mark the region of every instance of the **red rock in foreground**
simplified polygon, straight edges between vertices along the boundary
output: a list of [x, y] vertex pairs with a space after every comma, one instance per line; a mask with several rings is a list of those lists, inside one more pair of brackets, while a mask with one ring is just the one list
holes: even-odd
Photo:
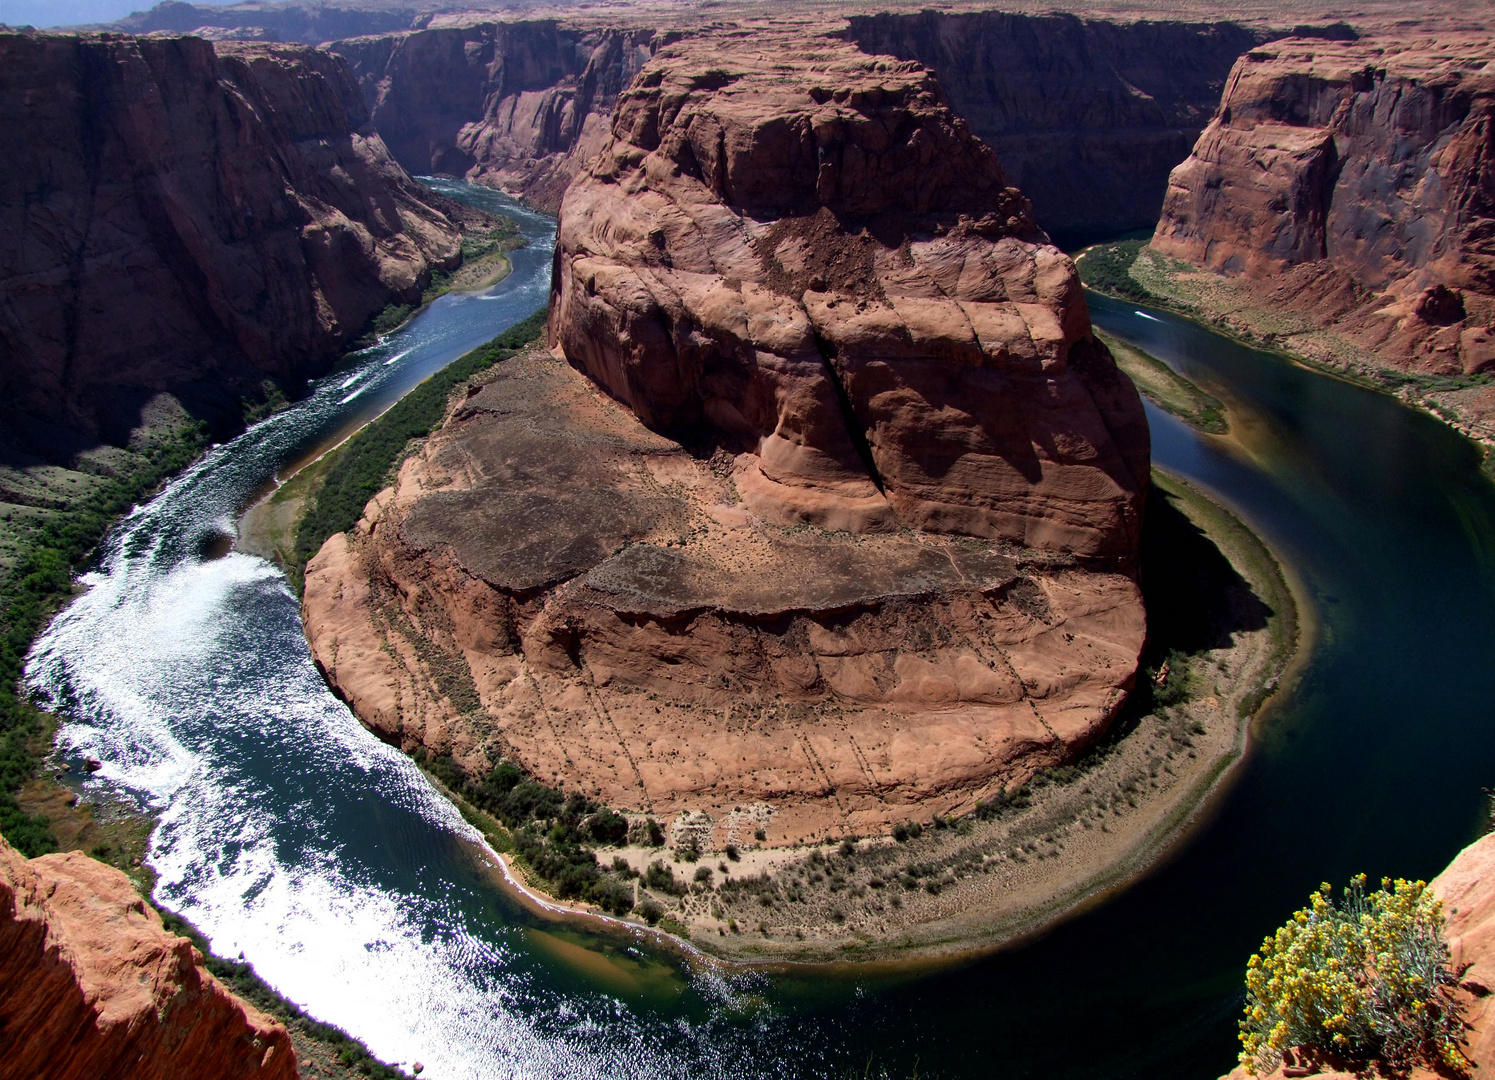
[[[1239, 302], [1301, 314], [1313, 327], [1331, 332], [1369, 365], [1408, 368], [1442, 374], [1470, 374], [1495, 369], [1495, 98], [1495, 40], [1487, 34], [1448, 34], [1429, 40], [1283, 41], [1251, 50], [1236, 63], [1214, 120], [1200, 138], [1191, 157], [1174, 170], [1152, 250], [1249, 282]], [[1305, 332], [1302, 351], [1331, 362], [1352, 363], [1357, 359]]]
[[202, 957], [188, 940], [166, 932], [158, 914], [137, 894], [124, 873], [75, 852], [24, 859], [0, 837], [0, 1031], [4, 1031], [3, 1075], [61, 1080], [291, 1080], [300, 1074], [287, 1030], [228, 992], [204, 967]]

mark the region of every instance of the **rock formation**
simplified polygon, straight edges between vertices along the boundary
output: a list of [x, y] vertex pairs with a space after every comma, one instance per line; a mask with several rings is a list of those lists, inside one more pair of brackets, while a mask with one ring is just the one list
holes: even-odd
[[[1245, 49], [1287, 32], [1229, 22], [1125, 21], [1058, 14], [930, 13], [826, 16], [796, 32], [851, 41], [867, 53], [917, 61], [934, 70], [957, 113], [998, 153], [1014, 182], [1034, 199], [1039, 225], [1072, 238], [1155, 225], [1170, 169], [1184, 158], [1215, 108], [1230, 67]], [[495, 183], [547, 209], [557, 209], [566, 184], [605, 142], [615, 98], [657, 48], [681, 36], [708, 32], [684, 12], [663, 8], [651, 19], [634, 10], [614, 22], [498, 21], [477, 14], [428, 16], [417, 31], [331, 43], [356, 69], [377, 125], [397, 160], [413, 171], [438, 170]], [[1354, 33], [1341, 24], [1308, 30], [1329, 35]], [[763, 18], [741, 20], [757, 33]]]
[[174, 0], [164, 0], [145, 10], [136, 12], [106, 27], [111, 30], [133, 34], [190, 33], [202, 36], [218, 36], [241, 32], [266, 40], [317, 44], [339, 38], [407, 30], [422, 12], [430, 13], [430, 4], [373, 1], [363, 5], [320, 2], [290, 3], [262, 0], [224, 4], [195, 4]]
[[1447, 34], [1428, 40], [1284, 41], [1250, 51], [1235, 65], [1216, 116], [1187, 160], [1173, 171], [1152, 250], [1242, 280], [1245, 303], [1288, 309], [1362, 350], [1369, 362], [1444, 374], [1475, 373], [1495, 367], [1495, 77], [1495, 40], [1487, 34]]
[[[1467, 1010], [1465, 1018], [1469, 1026], [1465, 1053], [1474, 1066], [1471, 1075], [1479, 1076], [1495, 1062], [1495, 938], [1495, 835], [1488, 835], [1465, 848], [1431, 884], [1433, 891], [1443, 903], [1454, 971], [1462, 973], [1459, 995]], [[1324, 1080], [1352, 1080], [1361, 1075], [1329, 1069], [1319, 1072], [1313, 1064], [1282, 1065], [1261, 1080], [1284, 1080], [1288, 1077], [1314, 1076]], [[1431, 1080], [1445, 1074], [1418, 1067], [1407, 1073], [1407, 1080]], [[1221, 1080], [1248, 1080], [1250, 1075], [1240, 1066]]]
[[[949, 96], [952, 108], [996, 151], [1013, 182], [1032, 199], [1037, 220], [1049, 233], [1075, 239], [1155, 225], [1171, 169], [1187, 154], [1217, 106], [1227, 75], [1242, 52], [1279, 34], [1233, 22], [1117, 21], [1056, 13], [926, 12], [850, 16], [845, 37], [867, 52], [915, 60], [933, 69]], [[1322, 32], [1353, 33], [1344, 26]]]
[[296, 378], [323, 365], [387, 303], [416, 301], [433, 268], [451, 265], [458, 257], [460, 234], [384, 150], [343, 60], [326, 52], [287, 46], [213, 44], [197, 38], [133, 39], [107, 35], [0, 34], [0, 111], [10, 119], [0, 130], [0, 386], [7, 407], [89, 435], [119, 440], [136, 423], [141, 405], [158, 392], [174, 392], [191, 403], [236, 412], [239, 395], [268, 376]]
[[748, 506], [768, 520], [862, 531], [906, 527], [1000, 539], [1090, 556], [1117, 557], [1135, 553], [1148, 458], [1146, 427], [1133, 389], [1092, 334], [1072, 262], [1048, 244], [992, 153], [944, 105], [932, 76], [922, 67], [826, 49], [814, 66], [786, 73], [788, 47], [767, 40], [758, 55], [699, 42], [667, 50], [618, 103], [612, 142], [566, 194], [552, 284], [551, 340], [577, 365], [654, 429], [684, 440], [708, 438], [751, 457], [736, 479]]
[[137, 894], [124, 873], [75, 852], [25, 860], [0, 837], [0, 1031], [4, 1031], [4, 1075], [79, 1080], [197, 1080], [208, 1077], [229, 1080], [289, 1080], [298, 1076], [295, 1054], [287, 1030], [228, 992], [204, 967], [203, 957], [188, 940], [166, 932], [158, 914]]
[[1131, 688], [1145, 629], [1134, 564], [1149, 442], [1138, 397], [1092, 334], [1072, 262], [1047, 243], [992, 154], [948, 111], [928, 70], [830, 42], [811, 51], [794, 38], [745, 46], [729, 34], [666, 47], [618, 101], [610, 141], [563, 201], [549, 333], [572, 367], [544, 354], [509, 361], [466, 399], [350, 535], [336, 535], [307, 567], [304, 617], [316, 660], [365, 722], [400, 745], [449, 752], [477, 771], [502, 755], [619, 808], [710, 815], [723, 843], [742, 814], [773, 814], [769, 843], [860, 830], [965, 807], [1083, 749], [1102, 733]]
[[571, 178], [607, 141], [609, 119], [618, 96], [652, 54], [657, 35], [653, 29], [580, 29], [564, 27], [553, 20], [526, 22], [458, 22], [454, 25], [437, 25], [410, 33], [334, 42], [330, 47], [347, 58], [360, 81], [374, 121], [396, 159], [415, 171], [461, 175], [511, 191], [543, 209], [555, 211]]

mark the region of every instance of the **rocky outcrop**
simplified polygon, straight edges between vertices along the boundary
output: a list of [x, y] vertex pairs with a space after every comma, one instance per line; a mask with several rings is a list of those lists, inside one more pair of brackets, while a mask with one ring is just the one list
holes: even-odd
[[[1155, 225], [1171, 168], [1185, 157], [1215, 108], [1230, 68], [1243, 51], [1284, 32], [1226, 22], [1120, 22], [1062, 14], [924, 13], [851, 15], [844, 30], [833, 18], [809, 33], [843, 37], [868, 53], [914, 60], [935, 70], [956, 112], [997, 152], [1014, 183], [1033, 199], [1039, 225], [1068, 239]], [[690, 29], [673, 32], [557, 25], [554, 21], [473, 23], [439, 15], [430, 30], [333, 44], [357, 69], [377, 124], [397, 159], [416, 172], [432, 169], [490, 181], [553, 210], [570, 179], [601, 146], [615, 98], [657, 48]], [[1343, 24], [1314, 30], [1327, 35], [1354, 33]]]
[[1354, 43], [1290, 40], [1252, 50], [1236, 63], [1217, 113], [1188, 160], [1174, 170], [1152, 250], [1243, 281], [1242, 303], [1291, 310], [1359, 348], [1380, 364], [1446, 374], [1475, 373], [1495, 367], [1495, 79], [1495, 40], [1485, 34], [1444, 34], [1433, 40], [1368, 40]]
[[[924, 12], [851, 16], [844, 36], [867, 52], [917, 61], [935, 70], [954, 110], [997, 152], [1012, 181], [1032, 199], [1037, 220], [1048, 232], [1069, 241], [1153, 226], [1157, 220], [1170, 170], [1187, 154], [1217, 106], [1227, 76], [1240, 54], [1275, 35], [1270, 30], [1227, 22], [1147, 21], [1124, 22], [1060, 14]], [[1346, 26], [1324, 32], [1352, 33]]]
[[[1233, 62], [1248, 48], [1283, 32], [1228, 22], [1118, 21], [1056, 14], [924, 13], [826, 17], [798, 34], [851, 41], [866, 53], [916, 61], [934, 70], [958, 115], [998, 153], [1012, 181], [1033, 199], [1038, 224], [1067, 240], [1155, 225], [1171, 168], [1184, 158], [1213, 112]], [[441, 170], [496, 184], [546, 209], [557, 209], [566, 184], [604, 143], [615, 99], [655, 50], [684, 34], [710, 33], [681, 11], [670, 11], [644, 26], [637, 12], [610, 26], [549, 21], [479, 22], [475, 16], [436, 15], [422, 31], [332, 43], [356, 69], [378, 127], [398, 161], [413, 171]], [[764, 26], [745, 19], [742, 29], [756, 37]], [[1317, 31], [1328, 34], [1353, 33], [1342, 25]]]
[[208, 1077], [238, 1080], [291, 1080], [299, 1074], [287, 1030], [228, 992], [205, 968], [203, 957], [188, 940], [166, 932], [158, 914], [139, 897], [124, 873], [75, 852], [25, 860], [0, 837], [0, 1031], [5, 1032], [4, 1071], [7, 1076], [42, 1076], [64, 1080], [192, 1080]]
[[103, 35], [0, 34], [0, 110], [11, 120], [0, 129], [0, 387], [7, 407], [95, 436], [116, 440], [137, 423], [141, 405], [159, 392], [174, 392], [192, 405], [237, 412], [238, 396], [268, 376], [293, 378], [320, 369], [387, 303], [416, 301], [433, 268], [456, 263], [460, 234], [386, 153], [342, 59], [322, 51], [290, 46], [214, 44], [195, 38], [135, 39]]
[[544, 20], [531, 22], [484, 22], [439, 26], [406, 34], [335, 42], [330, 47], [346, 57], [359, 78], [374, 121], [396, 158], [414, 171], [455, 174], [503, 188], [544, 209], [555, 211], [571, 178], [606, 141], [610, 116], [618, 96], [649, 58], [660, 35], [651, 29], [574, 29]]
[[651, 431], [567, 364], [539, 353], [504, 362], [487, 385], [473, 388], [444, 427], [372, 503], [355, 531], [334, 536], [307, 566], [303, 618], [316, 663], [367, 726], [404, 749], [453, 754], [476, 774], [508, 756], [541, 777], [619, 808], [661, 816], [704, 813], [711, 847], [745, 844], [761, 824], [770, 844], [885, 830], [896, 823], [969, 808], [1044, 767], [1070, 759], [1103, 733], [1130, 689], [1146, 628], [1134, 577], [962, 538], [838, 533], [776, 526], [753, 513], [740, 485], [752, 455], [699, 457]]
[[[1481, 1076], [1495, 1061], [1495, 928], [1495, 835], [1488, 835], [1465, 848], [1431, 884], [1432, 890], [1443, 903], [1453, 967], [1462, 980], [1457, 994], [1466, 1010], [1467, 1040], [1463, 1051], [1474, 1067], [1469, 1074]], [[1324, 1080], [1352, 1080], [1365, 1074], [1318, 1068], [1312, 1061], [1298, 1061], [1263, 1075], [1263, 1080], [1284, 1080], [1288, 1077], [1314, 1076]], [[1404, 1074], [1408, 1080], [1432, 1080], [1447, 1073], [1417, 1067]], [[1221, 1080], [1249, 1080], [1250, 1074], [1241, 1066]]]
[[765, 39], [761, 61], [725, 43], [696, 42], [667, 48], [618, 102], [611, 143], [566, 193], [552, 282], [550, 338], [578, 366], [655, 430], [688, 442], [707, 439], [751, 459], [736, 480], [748, 506], [768, 520], [864, 531], [907, 527], [999, 539], [1087, 556], [1117, 558], [1135, 554], [1148, 466], [1148, 435], [1136, 392], [1093, 336], [1073, 263], [1048, 243], [993, 154], [949, 111], [927, 69], [828, 46], [814, 61], [791, 66], [792, 45]]
[[571, 187], [562, 206], [549, 331], [559, 353], [509, 360], [469, 395], [349, 535], [334, 536], [307, 567], [303, 615], [316, 661], [366, 724], [403, 746], [451, 753], [478, 773], [502, 756], [611, 805], [661, 815], [706, 814], [717, 846], [764, 825], [769, 844], [869, 830], [970, 806], [1087, 747], [1107, 728], [1131, 687], [1146, 627], [1133, 561], [1148, 470], [1148, 437], [1138, 397], [1092, 334], [1072, 262], [1048, 244], [992, 154], [949, 112], [927, 70], [830, 42], [814, 51], [787, 33], [749, 52], [729, 34], [666, 47], [619, 99], [608, 145]]

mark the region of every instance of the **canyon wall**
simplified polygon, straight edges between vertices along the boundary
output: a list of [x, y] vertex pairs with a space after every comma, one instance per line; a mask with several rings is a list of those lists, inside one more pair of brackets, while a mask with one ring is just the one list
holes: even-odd
[[[1217, 114], [1186, 161], [1175, 169], [1151, 246], [1156, 253], [1241, 281], [1239, 305], [1290, 311], [1362, 352], [1367, 363], [1449, 374], [1475, 373], [1495, 367], [1495, 76], [1495, 40], [1487, 34], [1446, 34], [1434, 39], [1374, 39], [1355, 43], [1291, 40], [1253, 49], [1234, 66]], [[1303, 334], [1306, 351], [1315, 352], [1312, 334]]]
[[924, 13], [850, 16], [844, 36], [865, 51], [917, 61], [935, 70], [954, 110], [997, 152], [1012, 181], [1032, 199], [1038, 224], [1064, 242], [1155, 225], [1171, 169], [1185, 157], [1213, 113], [1232, 65], [1242, 53], [1273, 35], [1269, 30], [1226, 22], [1146, 21], [1126, 22], [1076, 17], [1070, 14]]
[[239, 396], [268, 376], [293, 378], [321, 369], [388, 302], [416, 302], [433, 269], [453, 265], [459, 256], [460, 233], [387, 153], [341, 58], [303, 47], [209, 43], [202, 39], [0, 34], [0, 156], [0, 391], [8, 408], [93, 437], [119, 441], [136, 424], [145, 401], [172, 392], [199, 412], [237, 415]]
[[[1275, 35], [1273, 31], [1226, 22], [1123, 22], [1061, 14], [945, 13], [823, 16], [800, 31], [806, 43], [820, 36], [851, 41], [866, 53], [916, 61], [936, 72], [953, 108], [1000, 156], [1012, 181], [1033, 199], [1038, 225], [1065, 241], [1155, 225], [1171, 168], [1184, 158], [1216, 107], [1227, 75], [1240, 53]], [[396, 158], [414, 172], [436, 170], [495, 183], [547, 209], [556, 210], [567, 181], [601, 148], [617, 96], [656, 49], [681, 36], [713, 32], [672, 11], [654, 24], [680, 29], [656, 32], [622, 19], [610, 28], [550, 21], [481, 23], [457, 16], [435, 16], [427, 30], [332, 44], [357, 70], [375, 122]], [[773, 28], [758, 18], [750, 32], [761, 43]], [[1353, 34], [1342, 24], [1315, 33]]]
[[435, 27], [406, 34], [335, 42], [329, 47], [346, 57], [359, 80], [375, 123], [395, 158], [413, 171], [455, 174], [503, 188], [546, 210], [556, 211], [569, 180], [607, 139], [609, 120], [616, 100], [650, 56], [660, 35], [649, 29], [574, 29], [545, 20], [530, 22], [483, 22]]
[[729, 46], [698, 40], [667, 50], [618, 102], [611, 142], [566, 193], [552, 281], [550, 338], [575, 364], [656, 430], [688, 441], [703, 432], [757, 461], [737, 482], [762, 516], [857, 530], [906, 527], [987, 537], [1110, 559], [1136, 554], [1149, 441], [1135, 392], [1093, 335], [1073, 264], [1048, 243], [993, 153], [946, 107], [934, 77], [918, 65], [823, 49], [814, 66], [785, 63], [792, 48], [768, 39], [754, 58], [735, 56]]
[[287, 1030], [231, 994], [205, 969], [203, 957], [188, 940], [166, 932], [159, 915], [138, 895], [124, 873], [75, 852], [26, 860], [0, 838], [0, 1031], [4, 1031], [4, 1075], [75, 1080], [292, 1080], [300, 1074]]
[[1134, 569], [1150, 448], [1140, 399], [1093, 334], [1073, 263], [1048, 243], [995, 157], [948, 108], [928, 69], [794, 33], [763, 30], [750, 50], [733, 33], [701, 34], [663, 48], [619, 98], [608, 141], [564, 196], [548, 329], [555, 351], [507, 360], [455, 404], [445, 425], [369, 505], [356, 529], [333, 537], [307, 566], [303, 618], [318, 666], [366, 724], [405, 748], [452, 754], [477, 775], [507, 756], [544, 779], [625, 809], [708, 822], [713, 844], [794, 843], [961, 811], [1083, 751], [1108, 728], [1133, 684], [1146, 624]]
[[429, 15], [430, 5], [393, 2], [355, 4], [258, 2], [200, 5], [173, 0], [167, 0], [143, 11], [138, 11], [108, 26], [110, 30], [133, 34], [163, 33], [238, 36], [279, 41], [317, 44], [339, 38], [407, 30], [424, 11]]

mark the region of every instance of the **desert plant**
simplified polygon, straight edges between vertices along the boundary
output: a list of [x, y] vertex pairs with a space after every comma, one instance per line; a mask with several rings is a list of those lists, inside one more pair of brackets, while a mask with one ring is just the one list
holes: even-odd
[[1468, 1066], [1460, 1048], [1463, 1029], [1461, 1007], [1452, 994], [1457, 980], [1451, 968], [1441, 904], [1423, 882], [1383, 879], [1381, 889], [1367, 894], [1364, 875], [1353, 878], [1337, 905], [1327, 883], [1311, 895], [1308, 907], [1295, 913], [1248, 961], [1245, 1015], [1240, 1023], [1241, 1061], [1254, 1075], [1273, 1070], [1290, 1047], [1358, 1063], [1375, 1063], [1389, 1070], [1404, 1070], [1420, 1062], [1439, 1069], [1462, 1070]]

